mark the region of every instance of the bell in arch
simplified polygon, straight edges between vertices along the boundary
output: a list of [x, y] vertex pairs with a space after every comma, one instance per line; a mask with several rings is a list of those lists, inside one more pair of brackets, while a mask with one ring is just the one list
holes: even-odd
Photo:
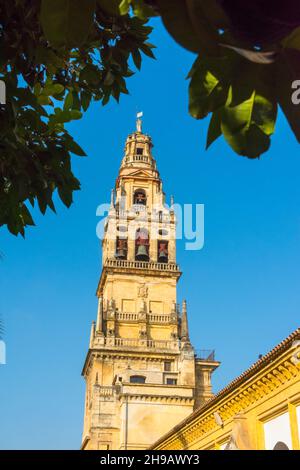
[[135, 255], [136, 260], [145, 261], [149, 261], [149, 239], [148, 232], [147, 230], [143, 228], [139, 228], [136, 233], [136, 257]]
[[149, 261], [149, 239], [148, 232], [147, 230], [143, 228], [139, 228], [136, 232], [135, 247], [135, 259], [139, 261]]
[[127, 240], [123, 239], [117, 239], [116, 254], [116, 258], [121, 259], [126, 259], [127, 257]]
[[145, 245], [138, 245], [136, 255], [136, 259], [138, 260], [147, 261], [148, 259], [148, 253], [147, 246]]
[[146, 194], [144, 190], [142, 189], [138, 189], [140, 190], [136, 190], [134, 194], [134, 204], [141, 205], [146, 205]]
[[158, 262], [162, 262], [164, 263], [168, 262], [168, 246], [167, 242], [161, 242], [161, 240], [158, 244]]

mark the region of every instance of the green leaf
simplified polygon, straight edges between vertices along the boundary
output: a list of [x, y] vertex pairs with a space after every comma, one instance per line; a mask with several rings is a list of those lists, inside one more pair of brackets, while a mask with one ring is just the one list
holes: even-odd
[[246, 133], [240, 132], [233, 133], [223, 124], [221, 124], [222, 132], [227, 142], [236, 153], [242, 156], [245, 156], [249, 158], [258, 158], [260, 155], [268, 150], [270, 146], [270, 138], [254, 125], [250, 127]]
[[23, 203], [21, 212], [22, 216], [23, 224], [25, 225], [29, 225], [34, 226], [35, 224], [29, 211], [25, 204], [24, 205]]
[[189, 86], [189, 112], [191, 116], [197, 119], [201, 119], [209, 113], [213, 111], [223, 104], [225, 103], [227, 95], [227, 89], [224, 89], [218, 77], [217, 77], [208, 70], [204, 71], [201, 67], [196, 73], [194, 73]]
[[66, 97], [64, 101], [64, 110], [68, 110], [72, 108], [73, 102], [73, 95], [72, 91], [69, 91], [69, 92]]
[[199, 56], [194, 63], [188, 75], [191, 79], [189, 87], [189, 112], [195, 119], [201, 119], [221, 106], [224, 105], [227, 99], [229, 86], [233, 79], [236, 61], [236, 57], [229, 51], [224, 57], [205, 57]]
[[83, 90], [81, 93], [81, 105], [84, 111], [86, 111], [88, 108], [89, 107], [92, 96], [91, 93]]
[[89, 83], [93, 85], [99, 85], [101, 78], [102, 78], [100, 70], [94, 65], [92, 64], [87, 64], [82, 70], [80, 74], [80, 80], [85, 81], [89, 84]]
[[145, 43], [139, 46], [143, 53], [147, 56], [151, 58], [155, 59], [155, 57], [152, 51], [152, 45]]
[[66, 140], [66, 145], [68, 150], [75, 154], [79, 156], [86, 156], [86, 154], [82, 148], [69, 136]]
[[65, 186], [59, 186], [58, 189], [58, 193], [60, 198], [65, 205], [66, 207], [70, 207], [73, 201], [72, 194], [72, 189], [67, 186], [63, 185]]
[[113, 73], [109, 70], [108, 70], [105, 76], [103, 84], [108, 87], [112, 85], [115, 80], [115, 77]]
[[52, 103], [50, 98], [48, 98], [50, 97], [45, 95], [41, 95], [37, 97], [37, 100], [40, 105], [51, 105]]
[[56, 47], [66, 46], [69, 47], [80, 47], [86, 40], [93, 24], [96, 2], [96, 0], [86, 0], [83, 2], [80, 0], [42, 0], [41, 5], [41, 24], [45, 35], [50, 44]]
[[[187, 49], [194, 52], [202, 52], [206, 54], [212, 54], [218, 52], [218, 42], [219, 40], [217, 31], [220, 26], [220, 15], [222, 10], [219, 6], [216, 0], [186, 0], [156, 0], [164, 25], [173, 38], [180, 44]], [[215, 18], [211, 16], [210, 10], [214, 10]]]
[[132, 0], [132, 4], [134, 15], [141, 19], [143, 19], [145, 20], [152, 16], [155, 16], [153, 9], [142, 0]]
[[211, 118], [207, 134], [206, 149], [208, 149], [210, 145], [222, 135], [221, 126], [221, 115], [220, 110], [216, 110], [218, 111], [213, 112]]
[[136, 49], [131, 52], [134, 64], [139, 71], [141, 67], [141, 62], [142, 60], [141, 55], [138, 49]]
[[221, 130], [226, 140], [233, 149], [238, 154], [252, 158], [256, 158], [262, 153], [269, 149], [270, 141], [270, 135], [274, 132], [274, 128], [276, 120], [277, 108], [276, 103], [271, 101], [266, 97], [259, 94], [256, 90], [252, 90], [250, 96], [243, 101], [236, 104], [234, 98], [232, 87], [230, 87], [227, 103], [222, 109], [221, 122]]
[[128, 14], [130, 6], [131, 0], [122, 0], [119, 6], [119, 10], [121, 15], [125, 15]]
[[102, 100], [102, 105], [104, 106], [109, 102], [110, 94], [106, 92], [107, 93], [104, 93]]
[[81, 108], [81, 104], [78, 93], [79, 92], [73, 91], [72, 95], [73, 97], [73, 104], [72, 108], [78, 110], [79, 112]]
[[285, 38], [282, 42], [283, 46], [286, 48], [300, 50], [300, 27], [299, 27], [295, 29], [294, 29], [290, 35]]
[[47, 207], [47, 202], [44, 194], [43, 193], [39, 193], [38, 195], [37, 193], [37, 197], [39, 208], [42, 214], [44, 215], [46, 211]]
[[41, 94], [47, 96], [53, 96], [61, 94], [63, 91], [64, 93], [64, 86], [60, 84], [48, 84], [50, 85], [47, 85], [41, 90]]
[[70, 116], [72, 120], [77, 120], [81, 118], [82, 117], [82, 113], [79, 111], [75, 109], [71, 110], [70, 111]]

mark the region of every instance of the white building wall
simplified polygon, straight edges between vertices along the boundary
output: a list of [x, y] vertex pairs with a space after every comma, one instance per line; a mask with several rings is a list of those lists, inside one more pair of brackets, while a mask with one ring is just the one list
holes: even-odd
[[265, 445], [266, 450], [272, 450], [275, 446], [278, 441], [285, 443], [289, 449], [292, 449], [292, 444], [289, 413], [287, 412], [283, 414], [265, 423], [264, 422]]

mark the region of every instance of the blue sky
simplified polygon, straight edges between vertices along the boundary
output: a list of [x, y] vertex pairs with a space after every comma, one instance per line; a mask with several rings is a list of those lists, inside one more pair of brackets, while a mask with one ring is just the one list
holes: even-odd
[[284, 119], [280, 114], [271, 150], [258, 160], [252, 161], [235, 155], [222, 140], [216, 142], [209, 151], [205, 151], [207, 121], [195, 121], [187, 115], [187, 74], [194, 56], [177, 46], [155, 19], [156, 30], [150, 40], [157, 45], [156, 61], [145, 58], [141, 72], [128, 81], [130, 96], [123, 96], [119, 106], [114, 101], [104, 108], [95, 103], [81, 121], [72, 123], [69, 129], [88, 154], [88, 158], [73, 157], [73, 167], [82, 184], [82, 190], [76, 194], [73, 206], [68, 210], [57, 202], [57, 216], [50, 212], [44, 217], [34, 213], [37, 226], [28, 230], [26, 240], [12, 236], [3, 228], [0, 233], [0, 249], [5, 256], [0, 265], [0, 312], [5, 324], [5, 339], [7, 346], [7, 365], [0, 367], [0, 448], [5, 449], [75, 449], [80, 447], [84, 399], [84, 381], [80, 374], [87, 350], [90, 325], [96, 314], [95, 291], [101, 268], [100, 247], [95, 231], [98, 220], [95, 214], [98, 204], [108, 201], [118, 171], [126, 135], [135, 129], [135, 111], [144, 110], [144, 130], [153, 137], [154, 152], [168, 199], [171, 193], [179, 203], [205, 203], [205, 245], [201, 251], [185, 251], [183, 242], [178, 242], [178, 258], [183, 274], [178, 287], [178, 300], [187, 299], [191, 337], [196, 349], [213, 348], [222, 364], [212, 380], [217, 391], [285, 337], [299, 325], [300, 291], [299, 287], [300, 205], [299, 177], [300, 171], [299, 147]]

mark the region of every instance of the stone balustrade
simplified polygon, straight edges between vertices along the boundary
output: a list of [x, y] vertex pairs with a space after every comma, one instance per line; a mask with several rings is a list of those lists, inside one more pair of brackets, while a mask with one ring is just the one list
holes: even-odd
[[114, 319], [118, 321], [135, 322], [141, 320], [145, 320], [149, 323], [161, 323], [166, 324], [174, 322], [176, 323], [178, 319], [177, 314], [171, 315], [167, 314], [139, 313], [112, 311], [108, 311], [110, 312], [105, 312], [105, 319]]
[[131, 349], [133, 348], [137, 349], [160, 350], [172, 350], [179, 353], [180, 342], [179, 340], [169, 341], [165, 340], [137, 339], [127, 338], [105, 337], [103, 340], [103, 346], [109, 348], [126, 348]]
[[111, 386], [101, 386], [96, 384], [94, 390], [94, 397], [101, 396], [109, 397], [114, 395], [115, 387]]
[[110, 259], [106, 259], [104, 263], [104, 267], [126, 268], [141, 269], [155, 270], [164, 271], [168, 271], [179, 272], [179, 266], [175, 263], [164, 263], [141, 261], [132, 261], [124, 260]]

